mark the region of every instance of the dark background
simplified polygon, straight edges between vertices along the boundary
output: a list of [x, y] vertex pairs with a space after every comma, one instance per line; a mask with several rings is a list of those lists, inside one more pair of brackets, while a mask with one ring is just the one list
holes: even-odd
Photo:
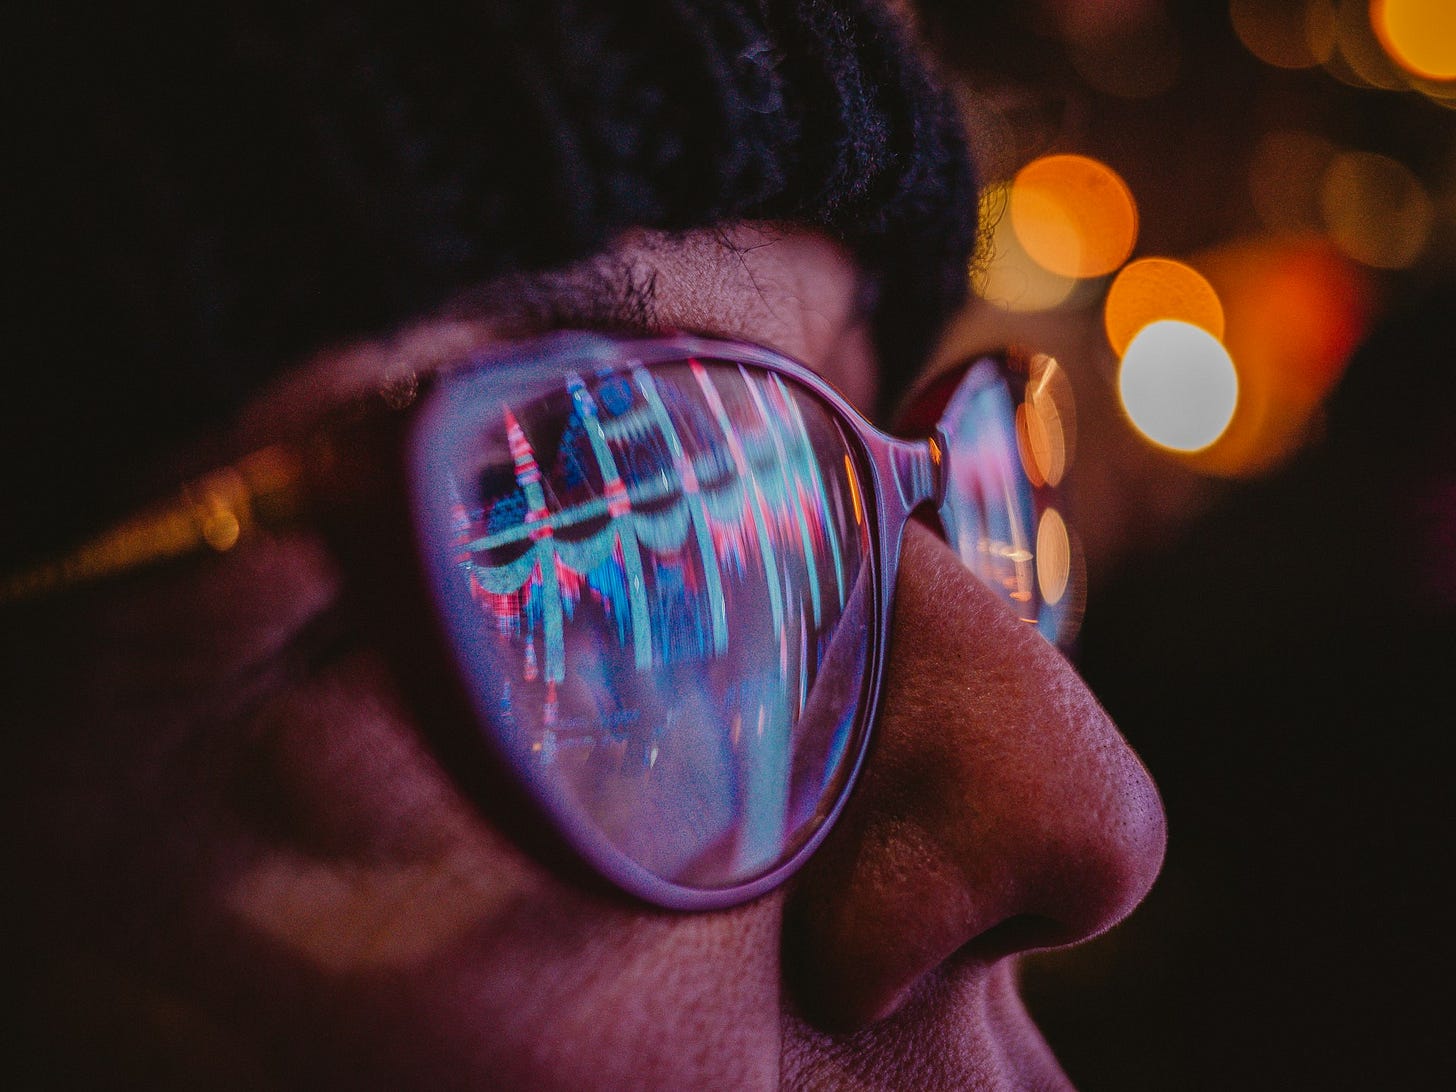
[[[967, 321], [966, 340], [1011, 336], [1053, 348], [1076, 380], [1081, 416], [1078, 511], [1089, 574], [1088, 611], [1077, 656], [1083, 672], [1161, 784], [1171, 827], [1167, 867], [1135, 917], [1093, 945], [1028, 961], [1027, 997], [1072, 1078], [1084, 1089], [1362, 1089], [1449, 1086], [1451, 791], [1446, 741], [1456, 724], [1449, 700], [1456, 678], [1456, 120], [1448, 88], [1392, 86], [1355, 34], [1320, 62], [1293, 69], [1262, 61], [1239, 35], [1227, 1], [1046, 1], [996, 6], [925, 2], [925, 25], [965, 81], [987, 181], [1007, 180], [1021, 164], [1049, 152], [1080, 152], [1112, 166], [1129, 184], [1142, 215], [1135, 256], [1159, 254], [1191, 261], [1225, 243], [1261, 239], [1292, 226], [1320, 236], [1318, 210], [1287, 208], [1288, 221], [1274, 226], [1251, 193], [1250, 170], [1266, 133], [1297, 128], [1342, 149], [1379, 153], [1404, 165], [1430, 198], [1434, 215], [1420, 252], [1398, 268], [1374, 267], [1345, 255], [1368, 317], [1357, 347], [1290, 451], [1256, 472], [1222, 473], [1140, 443], [1107, 394], [1113, 359], [1100, 327], [1105, 283], [1092, 284], [1052, 311], [1009, 314], [988, 303]], [[1360, 27], [1365, 3], [1236, 3], [1240, 18]], [[1118, 64], [1131, 64], [1130, 93], [1091, 86]], [[1361, 213], [1377, 226], [1391, 211], [1375, 200]], [[1132, 56], [1095, 70], [1097, 52]]]

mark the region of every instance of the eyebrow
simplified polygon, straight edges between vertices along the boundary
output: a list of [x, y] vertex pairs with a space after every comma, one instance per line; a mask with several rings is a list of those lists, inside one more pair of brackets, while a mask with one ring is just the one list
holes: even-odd
[[634, 263], [619, 253], [608, 253], [585, 260], [563, 270], [516, 273], [465, 290], [450, 300], [439, 318], [483, 322], [504, 339], [523, 337], [563, 328], [653, 335], [666, 332], [658, 312], [658, 271], [645, 263]]

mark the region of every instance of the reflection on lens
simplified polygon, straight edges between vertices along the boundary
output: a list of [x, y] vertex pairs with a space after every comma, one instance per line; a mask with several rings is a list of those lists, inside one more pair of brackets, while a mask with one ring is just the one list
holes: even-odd
[[1071, 547], [1068, 529], [1059, 512], [1054, 508], [1046, 508], [1039, 522], [1037, 533], [1036, 559], [1038, 586], [1045, 601], [1050, 605], [1057, 605], [1066, 593], [1071, 573]]
[[1034, 622], [1033, 587], [1033, 500], [1030, 485], [1021, 472], [1015, 433], [1016, 410], [1010, 394], [989, 361], [974, 365], [947, 406], [941, 427], [953, 426], [954, 434], [949, 433], [948, 500], [942, 519], [949, 539], [966, 563], [985, 584], [1001, 592], [1025, 620]]
[[1075, 428], [1075, 412], [1070, 383], [1064, 371], [1055, 359], [1045, 354], [1032, 357], [1024, 401], [1016, 409], [1017, 438], [1024, 470], [1034, 485], [1055, 487], [1061, 484], [1072, 458], [1071, 450]]
[[868, 532], [852, 447], [814, 395], [768, 372], [725, 362], [691, 360], [521, 381], [514, 390], [481, 380], [462, 401], [453, 442], [459, 575], [473, 602], [474, 676], [486, 690], [504, 746], [569, 829], [585, 840], [602, 839], [654, 877], [706, 889], [745, 883], [778, 866], [812, 835], [836, 800], [855, 752], [872, 605], [867, 566]]
[[1070, 387], [1051, 358], [1038, 356], [1030, 369], [1024, 401], [1018, 400], [999, 366], [988, 358], [971, 366], [948, 404], [939, 424], [947, 442], [947, 493], [939, 514], [949, 541], [980, 580], [1002, 596], [1022, 620], [1033, 623], [1050, 642], [1068, 643], [1080, 618], [1080, 600], [1068, 592], [1075, 578], [1071, 540], [1061, 516], [1040, 499], [1063, 475], [1068, 459], [1065, 423], [1072, 422]]

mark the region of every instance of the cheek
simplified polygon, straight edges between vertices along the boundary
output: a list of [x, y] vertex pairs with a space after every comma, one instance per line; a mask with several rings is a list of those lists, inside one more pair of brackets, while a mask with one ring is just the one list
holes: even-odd
[[779, 909], [773, 902], [717, 915], [683, 918], [610, 910], [570, 898], [523, 908], [480, 931], [416, 981], [409, 1012], [394, 1012], [386, 1024], [401, 1031], [399, 1075], [414, 1075], [421, 1034], [440, 1055], [467, 1060], [494, 1087], [565, 1088], [767, 1088], [776, 1084], [779, 1054], [777, 945]]
[[763, 1087], [773, 1083], [777, 1062], [779, 904], [774, 898], [723, 914], [686, 916], [661, 913], [570, 886], [510, 843], [456, 794], [392, 697], [387, 671], [363, 654], [277, 703], [258, 726], [257, 759], [237, 787], [237, 813], [259, 846], [218, 888], [218, 908], [245, 951], [267, 954], [261, 965], [287, 964], [300, 989], [291, 1003], [323, 1023], [291, 1022], [269, 1030], [294, 1042], [301, 1061], [317, 1049], [318, 1036], [349, 1045], [326, 1062], [328, 1079], [445, 1086], [473, 1072], [483, 1084], [526, 1087]]
[[251, 726], [252, 741], [237, 763], [228, 798], [240, 842], [251, 844], [243, 865], [219, 880], [219, 903], [238, 925], [330, 975], [403, 970], [428, 962], [475, 928], [538, 893], [545, 877], [506, 843], [461, 800], [407, 722], [392, 693], [385, 670], [373, 655], [359, 652], [268, 703]]
[[[458, 794], [416, 732], [384, 662], [365, 648], [284, 683], [248, 668], [329, 598], [333, 582], [319, 564], [263, 553], [234, 557], [206, 587], [181, 586], [167, 619], [119, 609], [116, 624], [56, 628], [76, 678], [35, 683], [56, 712], [29, 727], [47, 741], [21, 802], [31, 840], [19, 875], [36, 894], [26, 940], [48, 965], [41, 973], [57, 1037], [74, 1032], [100, 1071], [124, 1057], [175, 1057], [203, 1083], [225, 1052], [246, 1067], [339, 1087], [767, 1087], [777, 1080], [780, 900], [774, 896], [721, 915], [672, 916], [574, 887], [522, 852]], [[114, 1045], [83, 1029], [122, 1026]]]

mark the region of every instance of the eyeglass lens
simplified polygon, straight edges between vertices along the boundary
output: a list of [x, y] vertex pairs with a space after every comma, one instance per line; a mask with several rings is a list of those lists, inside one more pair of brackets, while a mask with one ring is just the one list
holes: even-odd
[[940, 417], [940, 429], [946, 441], [947, 493], [939, 514], [949, 543], [984, 584], [1001, 595], [1015, 613], [1053, 643], [1068, 644], [1080, 623], [1080, 582], [1070, 534], [1058, 508], [1042, 499], [1060, 482], [1067, 463], [1067, 427], [1060, 418], [1070, 413], [1070, 389], [1055, 362], [1046, 356], [1034, 359], [1025, 399], [1016, 398], [1000, 365], [986, 357], [970, 365]]
[[477, 676], [491, 687], [500, 741], [553, 807], [585, 821], [631, 862], [672, 883], [704, 889], [737, 886], [773, 870], [805, 842], [839, 795], [862, 723], [870, 602], [868, 515], [850, 440], [813, 392], [766, 370], [725, 362], [692, 360], [539, 381], [474, 407], [472, 431], [456, 449], [458, 563], [485, 634]]

